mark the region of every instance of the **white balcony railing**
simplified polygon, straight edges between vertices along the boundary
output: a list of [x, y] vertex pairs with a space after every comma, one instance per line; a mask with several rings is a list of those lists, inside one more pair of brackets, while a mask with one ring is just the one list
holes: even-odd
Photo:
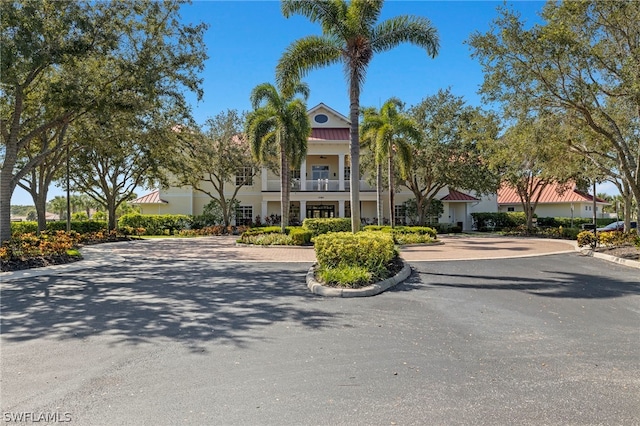
[[[319, 179], [317, 180], [307, 180], [305, 191], [318, 192], [339, 192], [339, 180]], [[280, 191], [280, 180], [267, 180], [267, 191]], [[370, 185], [364, 180], [360, 180], [360, 191], [375, 191], [375, 186]], [[297, 179], [291, 180], [291, 191], [296, 192], [301, 190], [301, 182]], [[349, 192], [350, 186], [350, 182], [346, 179], [344, 183], [345, 187], [345, 191]]]

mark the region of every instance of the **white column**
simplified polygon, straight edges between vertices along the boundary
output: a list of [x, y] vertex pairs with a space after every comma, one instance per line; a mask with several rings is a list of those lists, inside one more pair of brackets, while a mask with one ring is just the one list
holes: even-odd
[[262, 221], [264, 222], [268, 214], [268, 211], [267, 206], [268, 202], [263, 200], [261, 203], [261, 213]]
[[345, 201], [343, 200], [339, 200], [338, 203], [338, 217], [340, 218], [344, 218], [345, 216]]
[[302, 222], [306, 217], [306, 201], [302, 201], [301, 199], [300, 204], [300, 222]]
[[[344, 191], [345, 189], [344, 177], [345, 161], [345, 154], [339, 154], [339, 161], [338, 165], [339, 169], [338, 174], [339, 172], [339, 191]], [[339, 217], [343, 217], [343, 214], [342, 216]]]
[[268, 176], [267, 169], [266, 167], [262, 167], [261, 172], [261, 181], [262, 191], [267, 191], [268, 189]]
[[300, 190], [305, 192], [306, 188], [306, 158], [301, 161], [300, 176]]

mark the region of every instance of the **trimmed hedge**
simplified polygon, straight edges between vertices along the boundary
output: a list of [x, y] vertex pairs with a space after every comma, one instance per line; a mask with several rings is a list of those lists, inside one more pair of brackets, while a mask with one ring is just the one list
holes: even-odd
[[289, 235], [292, 240], [294, 245], [305, 245], [310, 244], [313, 233], [309, 230], [304, 229], [300, 228], [295, 228], [290, 230]]
[[[574, 228], [579, 228], [585, 224], [593, 224], [593, 218], [576, 217], [572, 219], [567, 217], [538, 217], [537, 220], [537, 225], [540, 227], [557, 227], [570, 228], [572, 224]], [[597, 218], [596, 221], [597, 227], [603, 227], [611, 223], [615, 222], [615, 219], [609, 218]]]
[[[71, 230], [81, 234], [97, 232], [107, 229], [108, 226], [106, 221], [98, 221], [90, 220], [88, 221], [71, 221]], [[12, 235], [27, 234], [31, 233], [35, 234], [38, 230], [37, 222], [32, 222], [12, 222], [11, 227]], [[46, 223], [46, 230], [49, 232], [66, 231], [67, 224], [66, 221], [52, 221]]]
[[411, 226], [397, 226], [393, 228], [389, 226], [369, 225], [364, 228], [365, 231], [381, 232], [388, 233], [392, 235], [395, 243], [401, 245], [408, 244], [432, 243], [437, 237], [437, 233], [435, 229], [429, 227]]
[[268, 226], [266, 227], [251, 228], [244, 231], [238, 241], [242, 243], [262, 245], [305, 245], [310, 243], [313, 235], [311, 231], [300, 227], [289, 226], [285, 228], [285, 234], [281, 234], [281, 228], [278, 226]]
[[351, 218], [326, 218], [318, 219], [306, 218], [303, 222], [303, 227], [312, 232], [314, 237], [331, 232], [347, 232], [351, 231]]
[[392, 229], [390, 226], [368, 225], [364, 227], [364, 231], [375, 231], [390, 232], [396, 234], [410, 234], [427, 235], [433, 238], [437, 238], [437, 234], [436, 230], [430, 227], [418, 226], [396, 226]]
[[493, 212], [491, 213], [471, 213], [475, 226], [478, 231], [499, 230], [506, 228], [515, 228], [521, 225], [526, 225], [526, 217], [524, 212]]
[[354, 266], [364, 268], [377, 276], [386, 275], [387, 266], [398, 254], [392, 236], [388, 234], [379, 232], [363, 231], [356, 234], [345, 232], [329, 233], [315, 237], [315, 250], [318, 263], [321, 268], [332, 268], [342, 266]]
[[144, 215], [137, 213], [122, 215], [118, 221], [118, 227], [130, 227], [135, 229], [142, 228], [146, 230], [144, 235], [172, 235], [177, 231], [191, 228], [192, 218], [186, 215]]

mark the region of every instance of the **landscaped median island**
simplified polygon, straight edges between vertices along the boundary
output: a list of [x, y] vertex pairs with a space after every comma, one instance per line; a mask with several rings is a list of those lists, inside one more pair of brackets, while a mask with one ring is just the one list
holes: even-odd
[[373, 295], [381, 292], [407, 278], [411, 269], [399, 258], [397, 245], [410, 244], [428, 244], [437, 242], [436, 231], [430, 227], [388, 226], [366, 226], [363, 231], [354, 234], [350, 232], [351, 223], [348, 218], [329, 218], [325, 219], [305, 219], [301, 227], [286, 227], [285, 234], [276, 226], [249, 229], [243, 233], [237, 243], [264, 245], [314, 245], [316, 254], [317, 262], [311, 269], [307, 277], [308, 286], [316, 294], [339, 296]]

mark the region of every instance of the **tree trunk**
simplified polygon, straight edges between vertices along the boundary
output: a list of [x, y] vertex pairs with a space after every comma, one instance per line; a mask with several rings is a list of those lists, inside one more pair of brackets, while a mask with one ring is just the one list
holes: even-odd
[[41, 232], [46, 230], [46, 201], [48, 190], [48, 188], [45, 188], [38, 194], [31, 193], [36, 209], [37, 218], [38, 226], [38, 231]]
[[10, 204], [14, 188], [11, 184], [12, 173], [11, 175], [12, 167], [6, 167], [5, 163], [0, 178], [0, 242], [8, 240], [11, 238], [11, 208]]
[[425, 226], [425, 220], [426, 212], [423, 206], [423, 201], [422, 199], [418, 202], [416, 202], [417, 211], [418, 215], [418, 225], [421, 226]]
[[431, 202], [431, 198], [426, 198], [426, 197], [421, 200], [422, 209], [420, 211], [420, 225], [424, 227], [426, 220], [426, 215], [430, 208]]
[[107, 197], [107, 203], [108, 225], [108, 231], [110, 231], [116, 229], [116, 206], [115, 199], [111, 197]]
[[288, 162], [284, 148], [281, 144], [280, 151], [280, 163], [281, 185], [281, 232], [285, 233], [286, 227], [289, 223], [289, 202], [290, 194], [289, 171]]
[[11, 238], [11, 199], [17, 183], [13, 181], [13, 175], [14, 167], [17, 161], [18, 151], [18, 136], [20, 129], [21, 116], [23, 109], [23, 91], [21, 85], [16, 85], [15, 89], [15, 104], [13, 112], [13, 119], [9, 131], [8, 137], [6, 141], [3, 135], [2, 140], [5, 146], [4, 159], [0, 173], [0, 243]]
[[358, 83], [358, 78], [353, 69], [350, 76], [350, 119], [351, 123], [350, 132], [350, 167], [351, 171], [350, 180], [350, 192], [351, 214], [352, 232], [355, 233], [360, 230], [361, 216], [359, 190], [359, 154], [360, 150], [359, 137], [359, 99], [360, 89]]
[[[227, 228], [230, 226], [231, 208], [232, 207], [226, 204], [226, 198], [225, 200], [224, 195], [223, 193], [218, 201], [219, 205], [220, 205], [223, 216], [223, 221], [225, 229], [224, 229], [223, 233], [226, 233]], [[237, 221], [236, 224], [237, 226]]]
[[393, 165], [392, 146], [389, 147], [390, 150], [388, 158], [388, 171], [389, 177], [388, 175], [389, 189], [389, 202], [390, 222], [391, 228], [395, 228], [395, 221], [394, 198], [394, 169]]
[[383, 224], [383, 205], [382, 192], [383, 188], [382, 181], [382, 166], [379, 162], [376, 165], [376, 178], [377, 212], [377, 224], [381, 227]]

